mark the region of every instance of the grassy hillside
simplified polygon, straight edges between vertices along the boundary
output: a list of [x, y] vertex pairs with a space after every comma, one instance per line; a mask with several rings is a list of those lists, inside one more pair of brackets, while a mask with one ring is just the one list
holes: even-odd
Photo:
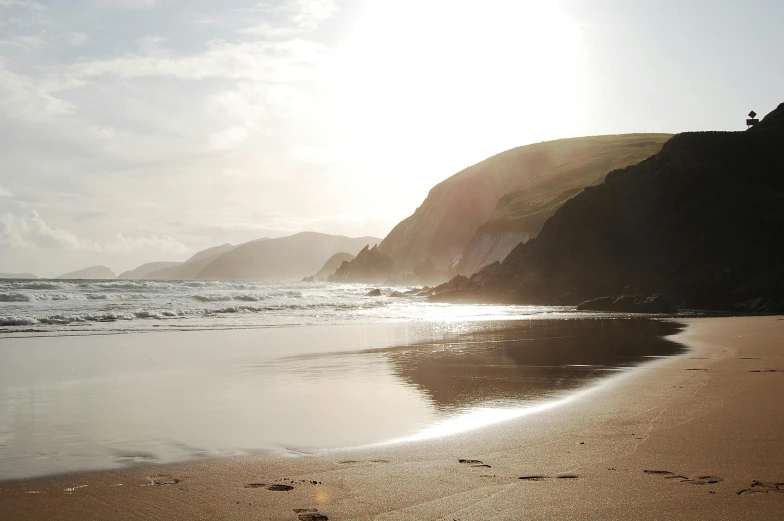
[[[566, 200], [587, 186], [599, 183], [610, 170], [641, 161], [659, 151], [670, 135], [660, 134], [633, 134], [566, 139], [519, 147], [494, 156], [458, 173], [434, 187], [414, 214], [397, 225], [381, 243], [378, 250], [393, 257], [397, 271], [406, 272], [429, 257], [439, 269], [458, 266], [467, 270], [474, 264], [481, 265], [481, 260], [490, 251], [498, 250], [496, 238], [502, 232], [511, 230], [515, 234], [504, 255], [519, 241], [514, 237], [534, 236], [541, 228], [542, 223]], [[479, 239], [485, 239], [480, 248]]]
[[[624, 135], [592, 137], [551, 143], [555, 145], [570, 145], [569, 149], [557, 147], [552, 150], [568, 155], [540, 162], [523, 183], [500, 198], [492, 214], [476, 231], [464, 250], [457, 268], [457, 273], [470, 274], [487, 264], [502, 259], [518, 244], [536, 236], [546, 221], [564, 203], [587, 187], [601, 183], [609, 171], [636, 164], [659, 152], [664, 144], [671, 136], [667, 134], [634, 134]], [[504, 241], [504, 236], [513, 239]]]

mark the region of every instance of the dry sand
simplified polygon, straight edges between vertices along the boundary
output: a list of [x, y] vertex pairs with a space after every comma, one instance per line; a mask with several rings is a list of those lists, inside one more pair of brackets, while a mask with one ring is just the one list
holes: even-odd
[[0, 519], [350, 519], [474, 520], [479, 519], [784, 519], [784, 319], [776, 317], [688, 319], [686, 330], [673, 339], [693, 348], [684, 355], [659, 361], [614, 378], [555, 407], [491, 427], [434, 440], [313, 454], [219, 460], [0, 483]]

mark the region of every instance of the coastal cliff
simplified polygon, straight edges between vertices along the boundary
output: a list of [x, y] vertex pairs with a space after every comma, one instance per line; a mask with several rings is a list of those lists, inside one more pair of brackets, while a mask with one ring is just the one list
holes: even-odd
[[392, 260], [393, 266], [382, 280], [362, 271], [357, 265], [351, 268], [355, 280], [381, 282], [388, 277], [398, 281], [421, 279], [414, 274], [414, 268], [426, 266], [439, 276], [435, 282], [443, 282], [455, 274], [469, 274], [486, 265], [504, 258], [516, 245], [537, 235], [546, 219], [567, 200], [584, 188], [601, 182], [609, 171], [637, 163], [658, 152], [670, 134], [631, 134], [565, 139], [519, 147], [491, 157], [456, 174], [432, 188], [423, 203], [413, 214], [398, 224], [379, 245], [378, 250]]
[[662, 293], [679, 308], [784, 312], [784, 244], [780, 241], [784, 223], [784, 103], [749, 132], [706, 132], [678, 134], [665, 144], [661, 152], [637, 165], [611, 172], [601, 185], [589, 187], [564, 203], [544, 225], [538, 237], [516, 247], [502, 262], [493, 263], [469, 278], [458, 277], [436, 289], [435, 300], [575, 305], [585, 300], [612, 295]]

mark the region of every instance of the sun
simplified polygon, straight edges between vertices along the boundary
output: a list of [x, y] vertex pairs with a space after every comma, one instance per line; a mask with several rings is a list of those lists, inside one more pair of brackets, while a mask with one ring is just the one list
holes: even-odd
[[564, 118], [574, 109], [581, 86], [581, 61], [580, 29], [557, 2], [494, 0], [475, 2], [439, 0], [401, 0], [394, 2], [371, 2], [364, 8], [343, 48], [339, 91], [342, 116], [355, 144], [369, 154], [383, 158], [389, 168], [437, 169], [440, 175], [511, 147], [557, 136]]

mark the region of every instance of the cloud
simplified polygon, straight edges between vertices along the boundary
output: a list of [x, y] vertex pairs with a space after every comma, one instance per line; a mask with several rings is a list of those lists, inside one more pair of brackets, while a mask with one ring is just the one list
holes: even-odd
[[293, 3], [296, 14], [292, 17], [293, 21], [303, 28], [308, 29], [315, 29], [334, 14], [338, 9], [334, 0], [296, 0]]
[[151, 251], [178, 254], [188, 253], [190, 249], [179, 241], [167, 235], [159, 235], [130, 237], [118, 232], [111, 241], [103, 242], [90, 239], [81, 239], [70, 231], [50, 226], [41, 218], [37, 211], [31, 210], [27, 215], [21, 216], [10, 213], [0, 214], [0, 246], [7, 246], [13, 248], [30, 248], [64, 250], [80, 250], [92, 252], [115, 254], [143, 251]]
[[51, 227], [42, 220], [37, 211], [33, 210], [27, 217], [21, 217], [8, 213], [0, 214], [0, 245], [5, 245], [14, 248], [36, 247], [49, 248], [78, 248], [81, 244], [75, 235], [65, 230]]
[[21, 8], [28, 9], [36, 11], [42, 11], [46, 10], [46, 6], [38, 2], [30, 0], [0, 0], [0, 8]]
[[207, 145], [208, 151], [218, 152], [222, 152], [239, 149], [244, 144], [248, 137], [248, 131], [245, 127], [237, 126], [233, 126], [220, 132], [214, 133], [209, 136]]
[[34, 121], [42, 121], [51, 116], [70, 114], [74, 112], [74, 106], [52, 95], [42, 83], [24, 75], [18, 74], [7, 69], [0, 57], [0, 106], [5, 114], [22, 119]]
[[12, 192], [8, 189], [0, 185], [0, 198], [9, 198], [13, 197], [13, 196]]
[[82, 46], [91, 41], [90, 37], [86, 34], [81, 32], [72, 32], [67, 35], [66, 39], [69, 45], [76, 47]]
[[146, 9], [154, 7], [159, 4], [159, 0], [113, 0], [114, 5], [121, 8], [128, 9]]
[[25, 50], [34, 50], [39, 49], [48, 45], [48, 42], [41, 32], [34, 35], [19, 35], [0, 40], [0, 45], [14, 47]]
[[128, 54], [107, 60], [82, 61], [65, 67], [60, 71], [60, 80], [65, 88], [72, 80], [86, 81], [104, 76], [113, 76], [129, 79], [150, 77], [175, 78], [182, 80], [244, 80], [279, 83], [312, 81], [320, 68], [332, 61], [334, 54], [327, 46], [319, 43], [298, 39], [281, 42], [242, 42], [210, 41], [202, 53], [180, 54], [170, 51], [165, 53], [151, 52], [161, 50], [162, 41], [156, 37], [148, 37], [140, 41], [145, 54]]

